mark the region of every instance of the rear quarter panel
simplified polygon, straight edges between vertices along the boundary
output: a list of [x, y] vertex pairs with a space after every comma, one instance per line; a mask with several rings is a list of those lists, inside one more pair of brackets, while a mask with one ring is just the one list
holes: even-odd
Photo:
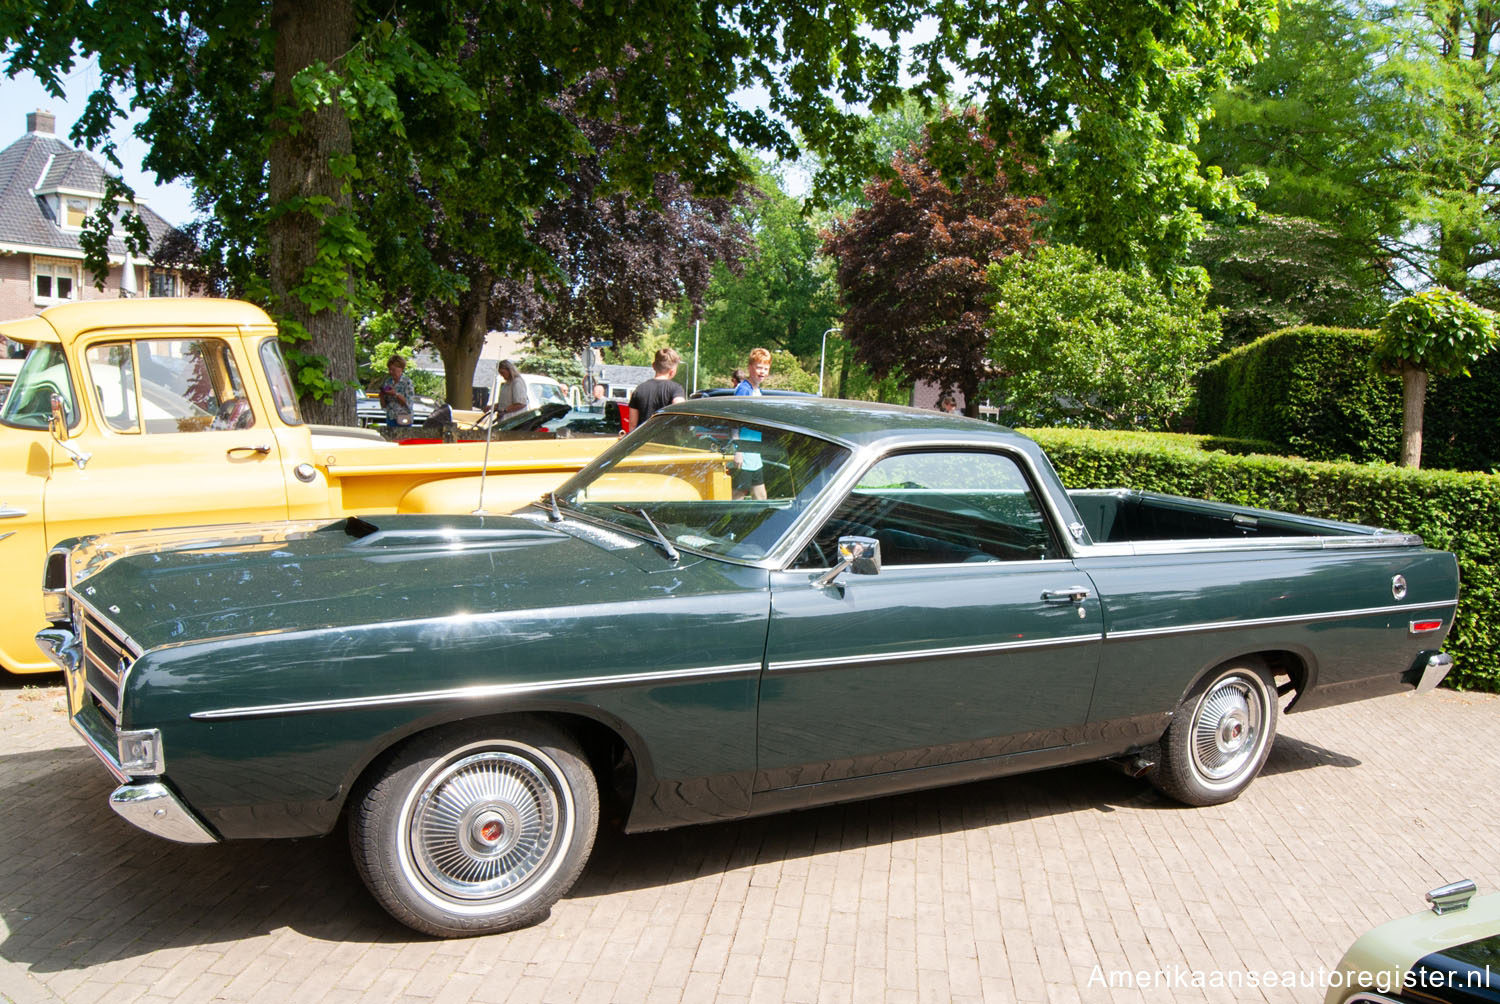
[[[1452, 622], [1458, 587], [1457, 565], [1453, 555], [1420, 547], [1291, 547], [1230, 549], [1080, 559], [1078, 564], [1092, 577], [1102, 599], [1106, 634], [1090, 721], [1097, 722], [1160, 715], [1163, 730], [1170, 714], [1200, 675], [1225, 662], [1251, 653], [1290, 652], [1306, 669], [1306, 684], [1290, 711], [1402, 689], [1401, 677], [1423, 653], [1437, 651]], [[1423, 617], [1442, 618], [1443, 630], [1418, 636], [1411, 634], [1411, 621]], [[1404, 600], [1394, 597], [1392, 580], [1399, 574], [1408, 584]]]

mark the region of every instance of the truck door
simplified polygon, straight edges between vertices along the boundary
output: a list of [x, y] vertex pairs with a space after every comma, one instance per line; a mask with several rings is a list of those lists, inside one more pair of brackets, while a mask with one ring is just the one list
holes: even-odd
[[[1068, 745], [1086, 721], [1101, 649], [1100, 605], [1088, 579], [1068, 558], [1021, 463], [1006, 453], [944, 449], [895, 454], [871, 466], [790, 569], [773, 574], [771, 619], [760, 701], [757, 790], [864, 776]], [[872, 537], [881, 544], [882, 566], [877, 575], [842, 574], [836, 584], [818, 585], [819, 573], [835, 562], [837, 543], [840, 536]]]
[[41, 584], [44, 558], [49, 545], [44, 528], [44, 494], [51, 471], [54, 444], [48, 431], [51, 396], [62, 397], [72, 428], [79, 428], [79, 414], [63, 348], [56, 342], [43, 342], [34, 347], [0, 414], [0, 569], [17, 580], [7, 591], [6, 615], [0, 619], [0, 666], [14, 672], [54, 671], [55, 667], [35, 645], [34, 634], [46, 625], [42, 604]]
[[100, 334], [78, 348], [79, 395], [93, 418], [68, 445], [92, 456], [81, 470], [56, 446], [46, 493], [46, 523], [49, 542], [89, 532], [284, 519], [287, 515], [286, 491], [278, 445], [269, 416], [245, 377], [247, 361], [237, 358], [238, 338], [233, 328], [218, 336], [197, 329], [138, 337]]

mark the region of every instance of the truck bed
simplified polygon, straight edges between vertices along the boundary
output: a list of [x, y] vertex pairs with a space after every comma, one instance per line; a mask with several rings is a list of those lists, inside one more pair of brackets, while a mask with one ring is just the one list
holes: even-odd
[[1286, 543], [1288, 538], [1305, 538], [1308, 545], [1317, 544], [1327, 538], [1351, 538], [1345, 543], [1421, 546], [1420, 537], [1383, 529], [1237, 505], [1124, 489], [1068, 491], [1069, 496], [1095, 544], [1184, 541], [1278, 540]]

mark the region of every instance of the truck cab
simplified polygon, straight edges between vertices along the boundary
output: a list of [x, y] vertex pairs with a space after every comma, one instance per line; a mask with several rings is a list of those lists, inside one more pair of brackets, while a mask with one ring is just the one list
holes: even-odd
[[[481, 458], [484, 444], [402, 448], [361, 430], [312, 428], [303, 421], [273, 321], [254, 305], [228, 300], [178, 298], [84, 302], [53, 307], [36, 317], [0, 324], [0, 335], [32, 346], [0, 411], [0, 558], [20, 584], [13, 593], [0, 581], [0, 666], [14, 672], [51, 671], [32, 637], [45, 620], [40, 597], [31, 585], [51, 543], [71, 537], [109, 531], [410, 511], [469, 511], [482, 463], [492, 477], [485, 505], [522, 504], [584, 465], [604, 444], [535, 442], [506, 444]], [[494, 474], [528, 474], [496, 483]]]

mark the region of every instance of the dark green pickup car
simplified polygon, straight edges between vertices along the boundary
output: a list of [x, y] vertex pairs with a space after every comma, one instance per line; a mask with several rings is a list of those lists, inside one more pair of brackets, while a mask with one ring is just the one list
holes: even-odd
[[539, 920], [580, 874], [604, 803], [616, 806], [630, 831], [728, 819], [1084, 761], [1112, 759], [1187, 804], [1231, 801], [1261, 769], [1281, 713], [1436, 684], [1452, 663], [1439, 649], [1456, 609], [1457, 562], [1403, 533], [1132, 491], [1068, 493], [1035, 443], [995, 425], [897, 407], [821, 400], [737, 398], [690, 401], [665, 410], [554, 492], [514, 515], [410, 516], [121, 534], [73, 542], [50, 555], [45, 582], [52, 626], [37, 639], [66, 670], [72, 722], [121, 783], [110, 802], [130, 822], [170, 840], [197, 841], [327, 834], [346, 813], [354, 857], [374, 896], [403, 923], [441, 936], [501, 930]]

